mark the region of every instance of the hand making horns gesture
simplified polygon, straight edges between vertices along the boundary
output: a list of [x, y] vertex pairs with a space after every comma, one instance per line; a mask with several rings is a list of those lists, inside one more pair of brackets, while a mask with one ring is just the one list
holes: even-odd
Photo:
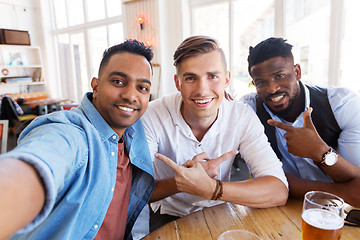
[[302, 128], [287, 125], [278, 121], [270, 119], [266, 122], [271, 125], [278, 128], [285, 130], [286, 132], [284, 136], [285, 137], [288, 150], [293, 155], [306, 158], [310, 158], [318, 162], [318, 156], [322, 156], [329, 148], [329, 147], [322, 139], [318, 133], [312, 121], [311, 116], [312, 108], [310, 108], [305, 111], [304, 116], [304, 123]]

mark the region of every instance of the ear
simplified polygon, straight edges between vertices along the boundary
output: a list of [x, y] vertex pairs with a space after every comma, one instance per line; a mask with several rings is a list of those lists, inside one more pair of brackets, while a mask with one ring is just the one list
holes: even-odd
[[301, 68], [299, 64], [295, 64], [294, 66], [294, 70], [296, 77], [296, 78], [299, 82], [301, 79]]
[[227, 71], [226, 74], [225, 84], [225, 88], [227, 88], [230, 84], [231, 75], [230, 71]]
[[176, 74], [175, 73], [174, 78], [175, 84], [178, 91], [180, 91], [180, 81]]
[[91, 82], [91, 86], [93, 90], [93, 98], [95, 98], [97, 93], [97, 89], [99, 85], [99, 79], [94, 77], [93, 77]]

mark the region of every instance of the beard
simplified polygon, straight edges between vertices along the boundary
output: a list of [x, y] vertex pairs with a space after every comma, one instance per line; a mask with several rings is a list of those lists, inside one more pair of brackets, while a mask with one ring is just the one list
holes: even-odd
[[[295, 102], [299, 94], [299, 92], [298, 90], [292, 98], [289, 97], [289, 102], [288, 107], [282, 110], [276, 111], [275, 109], [271, 109], [271, 110], [274, 114], [280, 118], [284, 119], [290, 114], [293, 109]], [[290, 95], [288, 93], [284, 93], [288, 96]]]

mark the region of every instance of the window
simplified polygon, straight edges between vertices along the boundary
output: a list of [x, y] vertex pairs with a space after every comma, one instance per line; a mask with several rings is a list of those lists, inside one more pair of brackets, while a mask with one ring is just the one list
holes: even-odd
[[53, 33], [57, 43], [61, 82], [61, 94], [63, 98], [70, 99], [79, 102], [87, 91], [91, 91], [90, 81], [93, 77], [97, 77], [99, 64], [104, 50], [109, 47], [124, 40], [121, 5], [121, 1], [115, 0], [53, 0], [52, 4], [56, 29]]
[[254, 90], [251, 84], [251, 79], [248, 74], [247, 65], [247, 57], [250, 45], [254, 45], [263, 39], [274, 35], [274, 4], [272, 0], [228, 0], [226, 1], [214, 1], [204, 4], [203, 2], [193, 1], [191, 9], [193, 21], [192, 32], [195, 35], [207, 35], [216, 38], [220, 43], [221, 48], [223, 49], [227, 59], [228, 67], [232, 74], [232, 79], [230, 88], [230, 92], [237, 98], [245, 94]]
[[344, 20], [342, 25], [343, 27], [343, 34], [341, 40], [341, 53], [340, 64], [339, 85], [347, 87], [357, 91], [360, 94], [360, 82], [358, 78], [358, 70], [357, 72], [358, 65], [357, 61], [360, 53], [360, 32], [357, 30], [360, 19], [359, 11], [360, 7], [360, 2], [358, 1], [344, 0], [344, 13], [343, 11]]
[[360, 34], [357, 30], [357, 24], [360, 20], [358, 12], [360, 5], [359, 1], [346, 0], [342, 1], [320, 0], [315, 1], [311, 0], [212, 0], [205, 1], [200, 0], [190, 0], [190, 7], [192, 19], [192, 34], [200, 34], [212, 36], [217, 39], [227, 55], [228, 67], [232, 74], [230, 92], [237, 98], [249, 92], [255, 91], [251, 84], [251, 80], [247, 68], [247, 59], [249, 46], [253, 46], [266, 38], [274, 36], [282, 36], [293, 46], [294, 60], [302, 66], [302, 80], [308, 84], [323, 86], [338, 86], [347, 87], [360, 92], [360, 81], [354, 80], [353, 76], [356, 76], [356, 58], [360, 50], [359, 44]]
[[302, 70], [302, 81], [313, 85], [326, 86], [328, 82], [330, 37], [330, 14], [331, 6], [329, 0], [306, 1], [290, 0], [286, 0], [286, 7], [285, 16], [286, 22], [285, 26], [286, 36], [289, 43], [293, 45], [293, 53], [295, 58], [295, 62], [300, 63]]

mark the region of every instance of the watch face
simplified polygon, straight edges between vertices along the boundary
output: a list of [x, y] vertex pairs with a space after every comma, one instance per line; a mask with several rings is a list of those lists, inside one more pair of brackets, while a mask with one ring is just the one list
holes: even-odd
[[337, 157], [338, 157], [336, 153], [332, 152], [330, 152], [325, 158], [325, 164], [329, 166], [330, 166], [334, 165], [337, 161]]

